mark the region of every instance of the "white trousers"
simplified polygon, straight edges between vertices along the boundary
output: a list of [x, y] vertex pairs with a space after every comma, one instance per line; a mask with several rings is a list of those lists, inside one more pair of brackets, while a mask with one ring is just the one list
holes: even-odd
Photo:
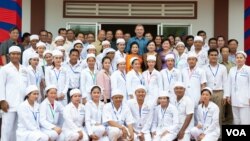
[[167, 133], [167, 134], [163, 136], [157, 135], [157, 133], [156, 131], [156, 136], [153, 137], [153, 141], [173, 141], [177, 136], [176, 135], [171, 133]]
[[67, 130], [68, 131], [64, 131], [64, 135], [63, 136], [65, 137], [65, 141], [89, 141], [88, 135], [85, 130], [86, 129], [82, 129], [83, 137], [81, 140], [77, 140], [79, 139], [79, 133], [78, 132], [74, 132]]
[[[217, 141], [219, 138], [218, 134], [214, 133], [209, 133], [211, 134], [205, 134], [204, 138], [200, 141]], [[191, 130], [191, 134], [195, 139], [196, 141], [198, 139], [199, 135], [203, 133], [202, 129], [198, 129], [197, 127], [193, 127]]]
[[236, 125], [243, 125], [248, 124], [249, 126], [250, 122], [250, 107], [240, 107], [232, 106], [233, 118], [235, 126]]
[[6, 112], [8, 113], [3, 113], [2, 118], [1, 136], [1, 141], [16, 141], [16, 137], [17, 123], [17, 112]]
[[50, 130], [43, 128], [40, 130], [49, 137], [51, 141], [56, 141], [59, 137], [59, 136], [55, 130]]
[[28, 135], [27, 140], [28, 141], [48, 141], [49, 139], [49, 137], [45, 134], [39, 131], [36, 131], [32, 132]]
[[104, 126], [103, 125], [100, 125], [96, 126], [92, 126], [93, 133], [99, 137], [99, 141], [109, 141], [108, 137], [107, 136], [103, 136], [103, 134], [104, 134], [106, 130]]
[[[122, 132], [119, 128], [115, 127], [113, 127], [109, 126], [108, 129], [108, 135], [109, 141], [118, 141], [121, 136], [122, 138]], [[128, 131], [128, 130], [126, 127], [127, 131]], [[126, 140], [125, 138], [124, 140]]]

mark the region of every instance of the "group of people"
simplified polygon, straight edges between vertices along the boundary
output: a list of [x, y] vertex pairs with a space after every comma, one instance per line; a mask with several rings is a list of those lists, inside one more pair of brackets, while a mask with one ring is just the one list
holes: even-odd
[[48, 36], [52, 38], [52, 34], [43, 29], [39, 35], [33, 34], [29, 36], [26, 46], [17, 43], [19, 31], [15, 28], [10, 31], [10, 39], [1, 44], [0, 53], [4, 65], [0, 69], [0, 107], [3, 112], [2, 116], [1, 141], [10, 141], [107, 141], [129, 140], [142, 141], [188, 141], [192, 139], [198, 141], [217, 141], [220, 137], [222, 124], [250, 124], [250, 92], [245, 90], [250, 89], [250, 67], [244, 64], [248, 55], [243, 51], [237, 51], [238, 43], [236, 39], [229, 40], [227, 46], [225, 40], [221, 35], [217, 38], [210, 38], [207, 45], [205, 31], [199, 31], [195, 37], [191, 35], [186, 36], [186, 42], [181, 38], [176, 38], [172, 35], [163, 40], [161, 36], [157, 36], [153, 39], [148, 32], [145, 38], [143, 25], [136, 25], [135, 30], [136, 36], [125, 40], [122, 30], [117, 30], [114, 39], [109, 31], [100, 30], [97, 35], [98, 39], [94, 41], [91, 32], [86, 36], [81, 32], [75, 35], [73, 30], [60, 28], [57, 36], [53, 42]]

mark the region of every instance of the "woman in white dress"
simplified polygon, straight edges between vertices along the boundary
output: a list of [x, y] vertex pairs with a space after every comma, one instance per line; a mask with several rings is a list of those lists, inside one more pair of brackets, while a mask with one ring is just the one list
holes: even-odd
[[102, 119], [104, 103], [100, 101], [100, 97], [102, 93], [101, 89], [99, 86], [95, 85], [91, 88], [91, 100], [87, 102], [85, 106], [86, 108], [86, 113], [85, 117], [86, 121], [86, 126], [88, 134], [92, 140], [104, 141], [108, 141], [108, 139], [105, 127]]
[[25, 101], [19, 105], [17, 112], [18, 116], [18, 125], [16, 133], [17, 135], [17, 140], [20, 141], [48, 141], [49, 139], [49, 137], [40, 130], [39, 121], [40, 117], [39, 110], [39, 104], [36, 102], [39, 94], [38, 89], [35, 85], [31, 85], [27, 87], [26, 92]]
[[59, 135], [60, 135], [62, 131], [60, 126], [59, 124], [59, 120], [62, 120], [60, 114], [61, 116], [63, 112], [63, 108], [62, 104], [57, 101], [56, 102], [57, 93], [57, 89], [55, 85], [49, 85], [51, 86], [47, 86], [45, 90], [46, 96], [47, 97], [40, 105], [40, 121], [41, 131], [47, 135], [48, 135], [51, 141], [54, 141], [59, 139]]

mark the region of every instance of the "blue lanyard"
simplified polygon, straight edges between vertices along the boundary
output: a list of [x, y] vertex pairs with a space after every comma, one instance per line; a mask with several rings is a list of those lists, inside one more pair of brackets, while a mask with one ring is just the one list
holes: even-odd
[[33, 69], [32, 73], [33, 71], [36, 81], [36, 85], [38, 85], [39, 79], [39, 73], [37, 76], [36, 73]]
[[69, 65], [70, 67], [72, 72], [76, 74], [80, 73], [75, 71], [74, 70], [70, 65], [69, 63]]
[[[114, 113], [116, 117], [117, 121], [119, 121], [119, 119], [116, 112], [115, 113], [115, 109], [113, 103], [111, 103], [113, 110]], [[121, 114], [122, 110], [122, 106], [121, 104], [120, 108], [121, 107], [119, 112], [118, 110], [119, 116]]]
[[207, 115], [208, 113], [208, 109], [205, 113], [203, 110], [203, 126], [205, 124]]
[[170, 85], [173, 78], [173, 77], [172, 73], [169, 79], [169, 77], [167, 69], [166, 71], [167, 77], [169, 85]]
[[96, 78], [96, 75], [90, 71], [89, 72], [92, 78], [93, 84], [95, 84], [96, 80], [95, 82]]
[[162, 120], [164, 120], [164, 118], [167, 108], [163, 110], [161, 107]]
[[54, 72], [57, 80], [57, 84], [60, 76], [61, 71], [59, 71], [58, 75], [54, 69]]
[[121, 75], [126, 82], [126, 77], [124, 73], [125, 72], [121, 72]]
[[209, 64], [209, 67], [211, 72], [214, 77], [215, 78], [218, 72], [219, 67], [219, 63], [218, 65], [215, 73], [214, 74], [211, 68]]
[[136, 76], [137, 76], [139, 80], [140, 78], [140, 84], [143, 85], [143, 82], [140, 75], [138, 75], [140, 74], [136, 72]]
[[37, 120], [37, 112], [34, 112], [32, 111], [33, 116], [35, 120], [36, 122]]

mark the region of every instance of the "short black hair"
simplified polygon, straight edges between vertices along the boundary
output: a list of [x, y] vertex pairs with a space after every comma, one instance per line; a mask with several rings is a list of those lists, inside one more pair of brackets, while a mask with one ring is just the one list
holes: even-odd
[[168, 39], [165, 39], [161, 42], [164, 43], [166, 41], [168, 41], [170, 43], [172, 42]]
[[73, 52], [77, 52], [79, 56], [79, 54], [80, 54], [78, 50], [73, 48], [74, 49], [71, 49], [69, 54], [70, 56]]
[[13, 27], [9, 30], [9, 34], [10, 33], [15, 30], [17, 30], [19, 33], [19, 31], [18, 27], [15, 26]]
[[66, 30], [67, 34], [69, 31], [72, 31], [74, 35], [75, 33], [76, 32], [72, 29], [70, 29]]
[[133, 45], [137, 45], [139, 50], [139, 44], [135, 41], [131, 43], [130, 47], [129, 54], [131, 54], [132, 47]]
[[213, 40], [215, 40], [217, 43], [217, 38], [212, 37], [212, 38], [209, 39], [208, 43], [209, 43]]
[[230, 39], [229, 41], [228, 39], [228, 44], [229, 44], [234, 41], [235, 41], [238, 46], [238, 41], [235, 39]]
[[60, 28], [58, 29], [58, 33], [59, 35], [61, 31], [67, 31], [66, 28]]
[[76, 32], [76, 37], [80, 34], [82, 34], [84, 36], [86, 35], [82, 32], [78, 32], [77, 34]]
[[102, 58], [102, 65], [106, 59], [107, 61], [107, 59], [110, 60], [111, 63], [111, 59], [107, 56], [106, 56]]
[[197, 33], [198, 36], [203, 33], [206, 35], [206, 32], [203, 30], [199, 30]]
[[175, 35], [174, 34], [170, 34], [166, 37], [169, 38], [171, 35], [174, 39], [175, 37]]
[[54, 35], [50, 32], [46, 32], [49, 34], [52, 36]]
[[193, 35], [189, 35], [186, 37], [186, 41], [191, 38], [194, 40], [194, 36]]
[[94, 90], [95, 89], [97, 88], [101, 93], [101, 87], [97, 85], [95, 87], [94, 85], [91, 89], [91, 93], [90, 91], [91, 94]]
[[40, 35], [43, 31], [44, 32], [48, 33], [48, 31], [44, 29], [43, 29], [42, 30], [41, 29], [39, 33]]
[[208, 56], [209, 56], [211, 52], [216, 52], [218, 56], [219, 53], [217, 49], [213, 48], [212, 48], [208, 50]]
[[224, 41], [225, 39], [225, 37], [221, 35], [220, 35], [218, 36], [217, 37], [217, 41], [219, 38], [223, 38]]
[[229, 50], [230, 53], [230, 49], [226, 46], [224, 46], [220, 48], [220, 53], [222, 53], [222, 51], [225, 47], [226, 48]]
[[25, 38], [29, 37], [31, 34], [27, 32], [25, 32], [22, 37], [21, 39], [22, 41], [23, 42]]

